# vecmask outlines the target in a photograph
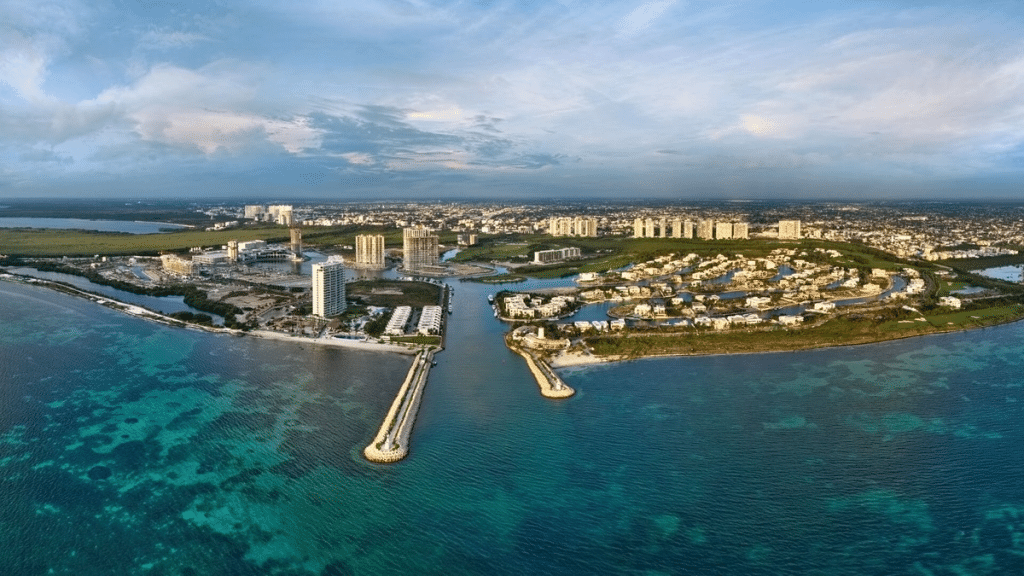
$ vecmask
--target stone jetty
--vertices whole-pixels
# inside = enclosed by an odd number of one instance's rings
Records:
[[[422,397],[422,393],[433,361],[433,351],[421,351],[417,355],[377,434],[371,444],[364,448],[363,453],[367,460],[379,463],[388,463],[398,461],[408,455],[409,440]]]
[[[511,347],[514,351],[523,356],[527,364],[535,378],[543,396],[550,398],[566,398],[575,394],[574,390],[563,382],[544,360],[539,358],[531,352],[517,347]]]

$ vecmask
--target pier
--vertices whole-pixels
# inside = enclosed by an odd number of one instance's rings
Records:
[[[544,360],[540,359],[531,352],[517,347],[511,347],[514,351],[523,356],[536,380],[542,395],[548,398],[566,398],[575,394],[575,390],[564,383]]]
[[[409,440],[422,397],[422,393],[433,361],[433,351],[424,350],[418,353],[381,426],[372,443],[364,448],[363,453],[368,461],[380,463],[396,462],[408,455]]]

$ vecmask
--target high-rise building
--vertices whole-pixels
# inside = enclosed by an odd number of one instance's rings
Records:
[[[644,237],[651,238],[655,237],[655,221],[651,218],[646,218],[644,221]]]
[[[597,236],[597,218],[575,217],[551,217],[548,221],[548,233],[554,236]]]
[[[249,219],[253,219],[258,220],[262,219],[262,217],[266,210],[264,206],[260,205],[246,205],[244,208],[244,218]]]
[[[597,237],[597,218],[579,217],[573,218],[573,235],[585,237]]]
[[[331,256],[326,262],[312,264],[312,288],[313,314],[318,317],[325,318],[342,313],[346,308],[346,296],[344,266],[340,258]]]
[[[548,225],[548,234],[555,236],[568,236],[572,234],[572,219],[565,217],[550,217]]]
[[[298,260],[302,258],[302,238],[301,229],[297,228],[290,228],[290,248],[294,259]]]
[[[683,224],[683,232],[682,237],[688,239],[692,239],[694,236],[694,222],[691,220],[685,220]]]
[[[668,237],[667,220],[666,218],[661,218],[659,221],[659,237],[664,238]]]
[[[800,220],[779,220],[779,232],[778,239],[801,239],[801,224]]]
[[[365,268],[372,268],[381,269],[385,267],[385,243],[383,235],[367,235],[356,235],[356,249],[355,266]]]
[[[239,244],[237,240],[230,240],[227,245],[227,249],[228,257],[229,261],[234,262],[238,261],[239,255]]]
[[[638,217],[634,219],[634,238],[642,238],[644,235],[644,229],[643,220]]]
[[[715,228],[715,239],[731,239],[733,236],[733,224],[730,222],[717,222]]]
[[[715,226],[714,220],[704,219],[698,221],[697,230],[697,237],[704,240],[710,240],[714,238]]]
[[[413,271],[425,267],[438,265],[438,237],[432,234],[430,229],[419,228],[404,228],[403,233],[403,267],[409,271]]]
[[[744,222],[737,222],[733,224],[733,238],[738,239],[749,239],[749,227],[748,223]]]
[[[280,225],[291,226],[293,222],[293,207],[290,205],[271,205],[267,207],[266,215],[266,219]]]

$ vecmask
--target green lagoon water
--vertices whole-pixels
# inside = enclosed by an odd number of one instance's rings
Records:
[[[372,465],[361,459],[410,363],[410,357],[202,333],[148,323],[42,288],[0,281],[0,575],[459,574],[979,575],[1024,573],[1024,324],[859,347],[795,353],[649,360],[568,370],[562,375],[579,393],[565,402],[543,399],[521,359],[504,349],[482,286],[459,285],[447,346],[429,380],[408,459],[393,465]]]

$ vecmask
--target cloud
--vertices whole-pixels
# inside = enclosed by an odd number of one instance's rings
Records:
[[[617,36],[624,38],[632,37],[651,27],[654,22],[673,6],[676,4],[676,0],[655,0],[641,5],[619,21],[616,27],[617,32]]]
[[[321,134],[304,117],[278,118],[259,113],[264,106],[257,98],[262,69],[234,62],[217,61],[197,70],[163,65],[155,67],[131,85],[107,89],[95,99],[96,103],[113,105],[132,124],[132,128],[143,140],[194,148],[208,155],[218,151],[237,152],[254,144],[269,141],[294,154],[320,146]]]

